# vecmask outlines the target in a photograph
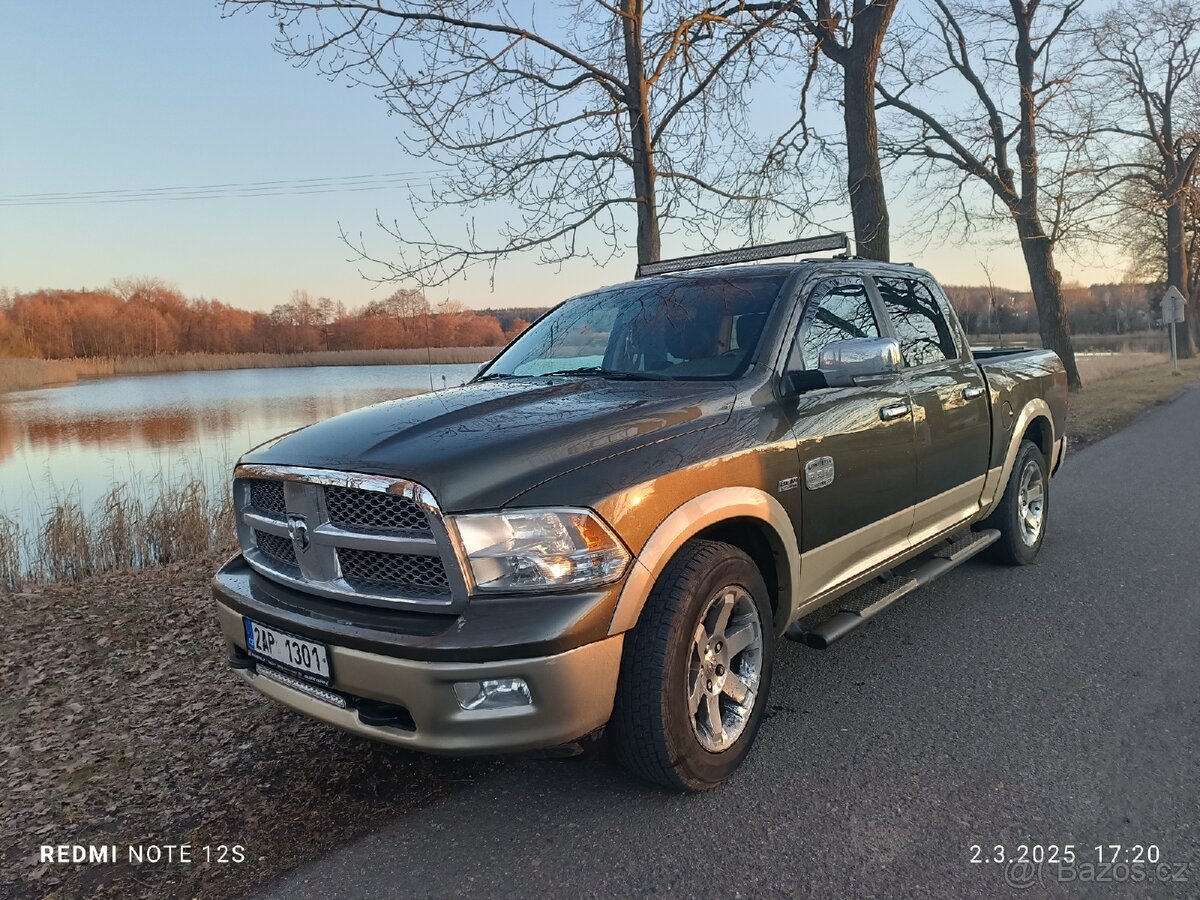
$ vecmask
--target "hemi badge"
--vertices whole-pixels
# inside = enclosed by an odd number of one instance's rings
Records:
[[[835,467],[832,457],[824,456],[809,460],[805,466],[805,486],[811,490],[816,490],[832,484],[835,478]]]

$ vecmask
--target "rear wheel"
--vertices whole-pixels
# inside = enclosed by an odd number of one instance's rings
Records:
[[[990,548],[994,560],[1010,565],[1025,565],[1031,563],[1039,553],[1045,534],[1049,509],[1049,479],[1044,455],[1034,442],[1024,439],[1021,444],[1001,502],[994,512],[982,523],[982,527],[999,529],[1002,537]]]
[[[626,637],[612,727],[617,756],[628,769],[644,778],[677,790],[704,791],[719,785],[735,771],[748,752],[760,724],[769,689],[774,647],[771,612],[764,579],[752,560],[735,546],[715,541],[693,540],[684,545],[656,583],[636,627]]]

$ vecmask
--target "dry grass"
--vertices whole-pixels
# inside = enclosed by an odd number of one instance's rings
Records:
[[[24,529],[14,520],[0,516],[0,590],[17,590],[36,583],[78,581],[100,573],[139,568],[197,558],[219,551],[232,551],[235,545],[232,504],[228,490],[210,491],[202,479],[191,477],[168,483],[159,476],[148,483],[116,484],[88,510],[74,494],[60,492],[42,514],[42,523],[35,530]]]
[[[34,389],[73,382],[85,377],[98,377],[113,374],[113,360],[91,359],[50,360],[22,358],[0,358],[0,391],[14,391]]]
[[[1082,379],[1085,385],[1136,370],[1153,366],[1162,366],[1168,363],[1170,356],[1156,353],[1140,352],[1129,352],[1110,355],[1088,356],[1077,357],[1077,365]]]
[[[184,353],[144,357],[49,360],[22,358],[0,359],[0,392],[33,389],[68,383],[87,378],[121,375],[211,371],[238,369],[331,366],[452,364],[480,363],[492,359],[500,349],[495,347],[322,351],[292,354],[255,353],[227,354]]]
[[[1141,414],[1172,399],[1185,387],[1200,380],[1200,358],[1180,361],[1181,377],[1173,376],[1166,362],[1125,371],[1120,378],[1111,377],[1088,381],[1085,377],[1085,390],[1071,396],[1068,429],[1071,446],[1075,448],[1094,443],[1124,426]]]

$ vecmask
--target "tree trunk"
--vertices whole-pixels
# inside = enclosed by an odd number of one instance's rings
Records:
[[[1010,1],[1017,29],[1017,40],[1014,54],[1020,88],[1020,117],[1017,153],[1021,166],[1020,177],[1021,193],[1008,204],[1016,222],[1038,313],[1039,330],[1044,346],[1056,352],[1065,366],[1069,391],[1079,391],[1083,387],[1076,363],[1061,287],[1061,277],[1054,263],[1054,245],[1043,226],[1039,212],[1039,153],[1037,143],[1037,118],[1039,110],[1034,86],[1036,58],[1032,46],[1032,22],[1037,6],[1036,2]]]
[[[1043,346],[1056,352],[1062,360],[1067,373],[1068,387],[1072,392],[1083,388],[1075,358],[1061,287],[1061,277],[1054,263],[1052,245],[1043,228],[1037,212],[1019,212],[1015,217],[1038,314],[1039,330]]]
[[[886,261],[890,259],[889,218],[878,151],[878,135],[874,102],[876,54],[871,60],[861,59],[865,54],[854,52],[844,70],[843,77],[848,167],[847,182],[855,235],[855,253],[865,258]]]
[[[648,86],[645,73],[642,28],[645,0],[623,0],[621,7],[625,57],[628,75],[628,91],[627,102],[633,163],[633,178],[637,212],[637,242],[638,264],[659,261],[661,254],[661,240],[658,220],[656,190],[656,173],[649,115]]]
[[[1167,207],[1167,283],[1176,287],[1187,298],[1188,264],[1183,204],[1181,195],[1178,191]],[[1185,322],[1175,328],[1176,344],[1176,352],[1179,358],[1191,358],[1194,354],[1191,325]],[[1190,316],[1196,310],[1188,309],[1186,315]]]
[[[856,0],[854,6],[853,37],[849,45],[835,48],[830,41],[823,44],[826,54],[841,66],[843,78],[844,121],[847,143],[847,183],[855,235],[855,253],[862,257],[884,261],[890,260],[889,217],[879,157],[875,99],[878,64],[883,40],[899,0]]]

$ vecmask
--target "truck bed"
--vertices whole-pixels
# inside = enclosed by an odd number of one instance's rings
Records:
[[[1043,398],[1049,407],[1056,434],[1065,434],[1068,404],[1067,380],[1064,366],[1055,352],[1043,349],[1008,348],[972,349],[972,353],[987,383],[993,411],[992,451],[989,466],[1003,465],[1005,451],[1009,444],[1009,429],[1013,424],[1013,416],[1033,401]]]

